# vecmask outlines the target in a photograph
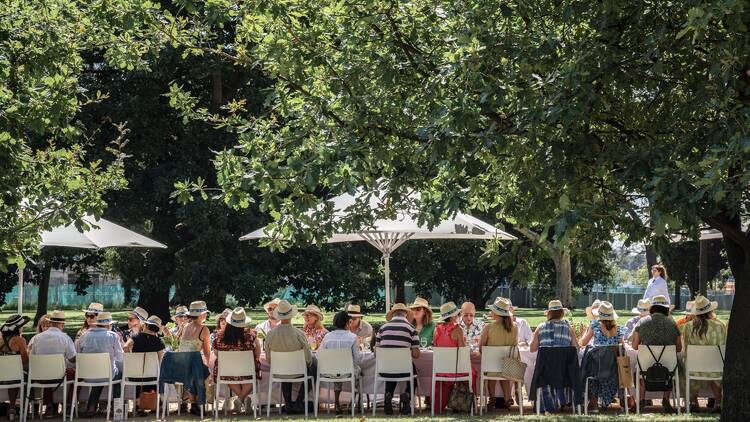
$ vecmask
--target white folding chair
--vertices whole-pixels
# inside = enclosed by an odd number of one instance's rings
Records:
[[[5,356],[0,356],[0,389],[8,389],[19,388],[19,396],[21,413],[20,418],[23,419],[24,405],[24,396],[25,392],[24,387],[24,376],[22,360],[20,355],[9,355]],[[10,403],[9,409],[14,409],[14,403]]]
[[[246,351],[217,351],[217,358],[218,365],[213,406],[214,410],[214,419],[218,419],[218,395],[222,384],[226,385],[235,384],[252,384],[251,400],[254,417],[257,418],[258,400],[258,385],[257,381],[254,354],[252,350]],[[233,381],[221,378],[229,376],[236,377],[245,377],[248,379]],[[228,401],[231,396],[231,390],[227,387],[228,393],[225,401]],[[227,406],[225,402],[224,409],[224,414],[227,415]]]
[[[156,393],[156,414],[158,418],[160,404],[158,388],[158,380],[160,373],[160,363],[157,351],[147,353],[124,353],[122,385],[122,392],[123,402],[125,403],[130,401],[125,399],[126,387],[131,386],[135,387],[153,385],[157,388]],[[127,420],[129,404],[124,408],[124,416]],[[137,409],[137,397],[135,398],[134,413]]]
[[[330,401],[330,391],[333,384],[348,382],[351,384],[351,412],[353,417],[355,414],[355,381],[359,378],[359,392],[363,391],[362,384],[362,380],[355,372],[353,359],[351,349],[321,349],[317,351],[317,371],[314,412],[316,418],[318,414],[320,387],[321,382],[325,382],[329,383],[329,403]],[[329,406],[328,412],[331,411]]]
[[[725,351],[725,345],[718,346],[714,345],[689,345],[686,349],[686,360],[685,364],[686,382],[686,412],[690,415],[690,380],[715,381],[721,381],[723,376],[723,371]],[[718,377],[701,376],[691,375],[694,372],[704,372],[721,373]]]
[[[272,387],[274,383],[278,383],[281,390],[281,384],[286,383],[303,383],[302,388],[304,395],[305,418],[308,418],[308,409],[307,402],[308,394],[307,382],[314,377],[307,375],[307,366],[303,349],[292,352],[277,352],[271,351],[271,361],[268,387],[267,406],[267,417],[270,417]],[[281,407],[278,412],[281,413]]]
[[[78,410],[77,395],[79,387],[106,387],[108,388],[106,417],[108,421],[112,405],[113,386],[121,383],[121,380],[113,380],[112,364],[109,353],[80,353],[76,355],[76,371],[73,386],[73,396],[70,420],[72,421],[74,415],[78,416]]]
[[[595,379],[594,377],[586,377],[585,381],[584,398],[584,414],[588,416],[588,405],[587,400],[588,402],[589,381]],[[627,404],[627,398],[630,392],[630,388],[624,388],[624,395],[625,401],[622,406],[625,408],[625,414],[628,415],[629,411]],[[618,355],[625,356],[624,351],[621,345],[617,346],[592,346],[595,347],[615,347],[619,350],[623,352]]]
[[[470,349],[467,347],[433,347],[433,363],[431,389],[432,394],[431,415],[435,416],[434,410],[437,403],[435,392],[437,381],[460,382],[468,382],[469,391],[473,392],[471,379],[472,371],[470,356]],[[467,374],[463,376],[438,376],[439,373],[458,374]],[[474,403],[471,403],[470,408],[471,417],[473,415]]]
[[[487,373],[501,373],[503,369],[503,358],[508,357],[512,352],[514,348],[517,352],[517,347],[513,346],[483,346],[481,350],[481,357],[479,393],[479,398],[480,402],[479,411],[481,417],[482,411],[486,404],[484,400],[484,390],[485,382],[489,380],[504,381],[509,381],[515,384],[520,415],[523,416],[523,394],[522,390],[523,382],[509,379],[499,376],[491,376]]]
[[[23,412],[23,420],[25,422],[28,414],[28,406],[32,404],[33,400],[31,397],[32,388],[56,388],[58,385],[62,387],[63,397],[63,421],[65,420],[66,412],[67,386],[74,382],[66,380],[66,367],[64,355],[60,354],[52,354],[48,355],[29,355],[29,371],[27,385],[27,389],[29,398],[26,402],[26,406]]]
[[[674,371],[673,384],[676,391],[671,395],[679,416],[681,412],[681,407],[679,403],[680,398],[679,371],[678,359],[675,345],[663,346],[650,345],[650,346],[641,344],[638,350],[636,370],[636,378],[635,382],[636,396],[636,413],[640,415],[640,380],[643,378],[641,372],[646,370],[652,366],[656,361],[653,356],[659,359],[659,363],[668,369]]]
[[[373,392],[376,399],[377,395],[377,384],[379,380],[386,382],[396,382],[405,381],[409,383],[411,402],[410,400],[411,410],[411,415],[414,416],[414,381],[417,376],[414,372],[410,348],[389,348],[377,347],[375,354],[376,359]],[[409,374],[408,376],[395,378],[380,376],[383,374]],[[373,417],[376,413],[377,406],[373,404]]]

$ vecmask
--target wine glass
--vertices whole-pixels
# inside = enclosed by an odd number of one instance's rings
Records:
[[[428,343],[427,339],[423,338],[420,338],[420,344],[422,349],[426,349],[428,344]]]

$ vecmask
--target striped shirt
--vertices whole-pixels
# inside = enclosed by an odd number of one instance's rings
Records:
[[[538,328],[539,332],[539,347],[565,347],[572,346],[572,340],[570,330],[570,326],[567,320],[553,320],[542,323]]]
[[[412,324],[407,321],[404,317],[395,316],[389,321],[381,326],[376,336],[376,347],[393,348],[419,348],[420,344],[419,336]]]

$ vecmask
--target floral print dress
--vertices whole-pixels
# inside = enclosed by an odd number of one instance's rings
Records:
[[[324,328],[318,329],[313,326],[304,326],[303,331],[308,343],[313,351],[317,350],[322,342],[324,337],[328,332],[328,330]]]
[[[589,398],[597,396],[600,400],[600,406],[604,408],[608,407],[613,401],[616,396],[620,391],[619,386],[619,380],[616,373],[615,376],[607,380],[601,380],[591,379],[589,382]],[[600,321],[591,321],[590,328],[593,332],[593,346],[606,346],[619,345],[623,337],[623,331],[621,327],[617,327],[617,331],[615,335],[611,337],[608,336],[602,331]]]
[[[216,332],[216,335],[212,343],[213,351],[255,351],[255,342],[257,338],[257,334],[255,330],[249,329],[245,331],[244,340],[236,344],[227,344],[223,342],[223,332]],[[261,378],[260,354],[254,354],[256,377],[259,381]],[[212,372],[214,381],[215,383],[218,372],[218,352],[217,354],[217,358],[214,363]],[[236,381],[249,379],[246,377],[240,377],[242,376],[232,377],[227,376],[222,378],[222,380]]]

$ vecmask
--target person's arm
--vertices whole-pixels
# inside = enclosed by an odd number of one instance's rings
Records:
[[[17,336],[13,338],[11,343],[15,343],[15,346],[11,345],[12,348],[17,348],[22,360],[22,365],[28,365],[28,353],[26,341],[22,336]]]
[[[677,336],[676,341],[676,352],[678,352],[678,353],[682,351],[683,345],[682,337],[681,336]]]
[[[128,338],[128,340],[123,344],[121,348],[124,352],[128,352],[128,353],[132,351],[133,343],[133,342],[132,338]]]
[[[578,339],[576,335],[575,330],[572,325],[569,325],[570,334],[571,338],[571,346],[576,347],[574,348],[579,348],[580,346]]]
[[[457,341],[459,347],[464,347],[467,345],[465,337],[463,335],[463,330],[458,326],[457,326],[451,331],[450,335],[452,339]]]
[[[485,326],[482,331],[482,333],[480,337],[480,351],[481,349],[481,348],[487,345],[488,341],[488,326]]]
[[[118,363],[122,364],[124,360],[124,351],[117,336],[116,335],[112,337],[113,341],[112,341],[114,349],[115,361],[116,362],[120,362]],[[131,343],[131,348],[132,346],[132,341]],[[121,369],[121,366],[117,366],[120,367]]]
[[[354,363],[357,364],[361,361],[362,357],[362,353],[357,342],[358,341],[353,341],[351,347],[353,359]]]
[[[211,348],[210,343],[210,330],[205,326],[201,328],[202,349],[204,360],[205,358],[207,364],[210,357]]]
[[[637,330],[633,332],[632,336],[632,340],[631,345],[634,350],[638,350],[640,343],[640,335],[638,331]]]
[[[539,325],[532,336],[532,339],[530,344],[529,347],[530,352],[537,352],[539,345],[539,334],[540,328]]]
[[[593,331],[591,330],[586,330],[585,334],[583,336],[580,341],[581,346],[582,345],[587,345],[590,341],[593,336]],[[571,332],[574,337],[575,334],[573,329],[571,325]]]

